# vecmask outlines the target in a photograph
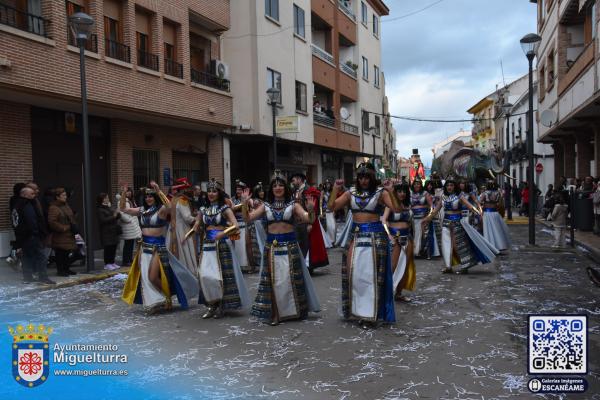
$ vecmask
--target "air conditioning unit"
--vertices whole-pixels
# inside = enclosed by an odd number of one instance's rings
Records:
[[[220,60],[212,60],[211,63],[211,73],[216,76],[222,79],[225,79],[229,80],[229,66]]]

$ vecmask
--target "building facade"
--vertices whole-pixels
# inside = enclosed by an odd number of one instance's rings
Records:
[[[293,132],[278,134],[277,167],[285,172],[304,172],[312,183],[339,177],[351,180],[357,159],[376,156],[380,161],[383,154],[383,102],[384,96],[381,66],[380,17],[390,12],[381,0],[233,0],[231,7],[231,29],[224,34],[224,60],[229,64],[234,107],[233,127],[229,141],[231,169],[231,176],[250,182],[267,181],[272,171],[274,152],[272,148],[273,126],[272,108],[266,92],[271,86],[281,90],[281,97],[275,108],[277,115],[297,120],[297,129]]]
[[[554,150],[554,182],[558,182],[561,176],[570,177],[600,176],[600,93],[599,89],[600,71],[598,67],[599,56],[598,31],[599,13],[597,0],[532,0],[538,7],[538,33],[542,38],[537,55],[539,90],[536,119],[540,133],[538,138],[541,142],[551,144]]]
[[[212,177],[223,180],[227,172],[223,133],[231,129],[233,118],[233,103],[228,80],[214,73],[215,61],[222,58],[222,34],[230,28],[230,0],[163,0],[32,0],[27,1],[4,1],[0,3],[0,119],[2,145],[0,149],[0,197],[6,199],[11,195],[13,183],[34,179],[42,188],[61,186],[73,190],[70,202],[81,220],[83,215],[82,186],[82,138],[79,60],[79,50],[68,28],[68,16],[81,10],[95,19],[92,35],[86,44],[85,58],[88,92],[93,195],[103,192],[114,193],[122,183],[139,189],[153,179],[167,187],[174,178],[185,176],[197,183]],[[0,208],[0,255],[7,255],[10,230],[7,208]]]
[[[461,130],[456,133],[441,141],[435,144],[432,149],[433,157],[434,159],[443,154],[447,150],[448,150],[453,142],[458,141],[462,142],[466,146],[471,146],[472,131],[465,130]]]
[[[473,148],[485,152],[493,148],[497,145],[496,131],[494,121],[496,117],[496,110],[495,106],[497,98],[497,91],[482,99],[467,111],[468,113],[473,115],[474,122],[472,132],[472,141]]]

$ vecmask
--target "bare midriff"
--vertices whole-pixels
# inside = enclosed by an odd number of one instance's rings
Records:
[[[273,222],[268,225],[268,233],[273,234],[285,234],[294,232],[294,230],[290,224],[282,222]]]

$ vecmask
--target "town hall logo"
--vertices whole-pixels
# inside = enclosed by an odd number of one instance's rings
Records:
[[[26,327],[19,325],[14,329],[10,325],[8,328],[10,333],[13,337],[12,350],[12,372],[14,380],[24,386],[32,388],[40,385],[46,381],[49,375],[49,361],[50,363],[48,337],[52,334],[53,328],[42,325],[36,326],[30,324]]]

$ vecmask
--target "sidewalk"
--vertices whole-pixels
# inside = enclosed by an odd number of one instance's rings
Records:
[[[71,266],[71,270],[77,272],[77,275],[73,275],[66,277],[61,277],[56,275],[56,268],[54,265],[48,269],[48,274],[49,278],[58,284],[52,285],[37,283],[24,284],[21,269],[8,264],[4,258],[0,258],[0,296],[5,298],[22,296],[29,293],[73,286],[81,284],[85,284],[109,278],[121,273],[127,273],[129,268],[125,267],[113,271],[103,270],[102,250],[95,251],[95,269],[87,273],[84,265],[78,261]]]
[[[600,264],[600,236],[593,234],[593,232],[587,232],[575,230],[574,234],[575,244],[575,248],[580,247],[587,256],[593,259],[596,263]],[[536,223],[543,225],[551,230],[553,229],[552,223],[536,216]],[[567,248],[570,248],[570,230],[567,230]]]

